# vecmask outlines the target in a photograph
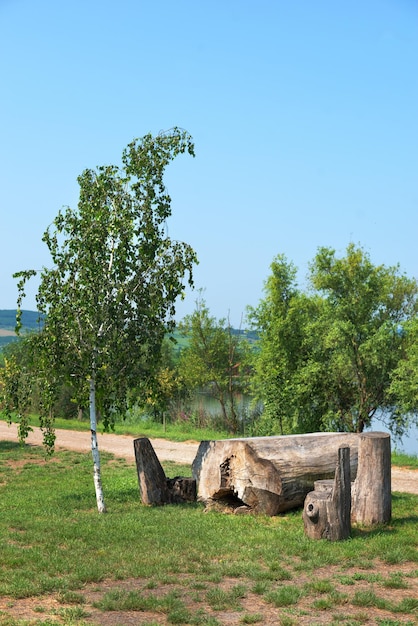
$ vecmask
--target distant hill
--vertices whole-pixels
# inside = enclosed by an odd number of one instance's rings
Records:
[[[5,345],[17,339],[15,334],[16,316],[16,309],[10,310],[0,310],[0,350]],[[23,331],[31,331],[39,328],[39,313],[35,311],[23,310],[22,313],[22,321]],[[258,335],[256,331],[243,330],[239,329],[231,329],[232,334],[237,334],[241,335],[251,343],[258,341]],[[179,346],[184,346],[182,345],[188,342],[178,334],[176,330],[173,335],[177,341]]]
[[[16,309],[10,310],[0,310],[0,329],[14,331],[16,323]],[[27,330],[33,330],[39,327],[39,319],[40,315],[37,311],[22,310],[22,326]]]
[[[16,309],[10,310],[0,310],[0,350],[5,345],[17,339],[15,334],[16,316]],[[22,313],[22,331],[31,331],[37,329],[39,326],[39,313],[35,311],[23,310]]]

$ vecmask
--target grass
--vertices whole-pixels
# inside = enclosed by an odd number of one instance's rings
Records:
[[[41,448],[2,441],[0,445],[0,597],[10,598],[11,605],[21,599],[38,597],[40,607],[46,606],[42,598],[54,595],[59,606],[53,614],[45,608],[34,623],[39,626],[55,623],[83,626],[93,603],[85,597],[87,587],[102,590],[95,602],[95,611],[135,611],[163,615],[167,624],[222,624],[222,611],[237,611],[239,623],[263,623],[262,606],[279,611],[278,623],[298,624],[300,616],[308,611],[316,616],[312,623],[323,623],[321,615],[327,615],[334,623],[355,624],[364,623],[353,617],[383,610],[391,614],[392,624],[413,623],[418,614],[418,603],[413,596],[418,574],[418,496],[397,493],[393,497],[393,519],[390,525],[369,529],[354,529],[350,540],[336,543],[309,540],[305,537],[300,510],[278,517],[225,515],[212,512],[204,514],[200,503],[157,508],[141,506],[135,467],[102,452],[104,491],[109,512],[101,517],[96,511],[90,454],[60,451],[47,461]],[[167,475],[190,475],[190,467],[163,463]],[[0,614],[0,626],[24,626],[24,621],[12,618],[5,609]],[[137,581],[135,588],[122,586],[129,580]]]
[[[404,453],[393,451],[392,454],[392,464],[397,466],[404,467],[410,469],[418,469],[418,455],[408,455]]]
[[[152,420],[146,420],[136,419],[132,421],[128,420],[118,420],[110,432],[121,435],[130,435],[136,437],[145,436],[149,438],[163,438],[168,440],[181,442],[190,440],[199,441],[217,439],[224,439],[233,436],[226,432],[208,428],[202,429],[195,428],[188,422],[181,423],[181,422],[164,424],[155,422]],[[57,417],[55,420],[55,428],[83,432],[90,432],[90,424],[88,420],[66,419]],[[29,421],[31,426],[35,427],[40,425],[37,415],[31,415]],[[98,428],[98,432],[104,432],[103,426],[99,421]]]

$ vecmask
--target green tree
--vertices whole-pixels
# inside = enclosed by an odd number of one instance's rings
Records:
[[[36,392],[36,384],[33,374],[34,370],[33,365],[31,345],[31,337],[27,337],[6,345],[3,352],[4,362],[0,368],[0,409],[5,416],[8,422],[12,422],[13,414],[17,410],[18,430],[19,441],[23,443],[31,430],[29,419],[29,413],[34,404],[34,396]]]
[[[79,178],[80,196],[77,210],[63,208],[42,237],[51,254],[53,267],[41,271],[37,300],[38,310],[45,315],[45,324],[39,336],[37,358],[41,364],[45,393],[45,413],[50,413],[57,387],[64,379],[69,383],[80,406],[89,405],[96,498],[99,512],[105,511],[100,471],[100,460],[97,443],[97,417],[100,412],[106,427],[111,425],[116,411],[124,411],[128,392],[141,378],[148,376],[157,365],[165,332],[173,326],[176,299],[184,293],[185,276],[192,285],[192,268],[197,259],[190,245],[169,239],[166,229],[166,221],[171,214],[171,199],[162,180],[167,165],[178,155],[187,152],[194,156],[194,147],[190,136],[185,131],[175,128],[169,132],[154,137],[150,134],[129,144],[122,154],[122,167],[108,166],[85,170]],[[35,272],[18,272],[20,294],[18,306],[20,312],[25,283]]]
[[[301,409],[300,400],[296,401],[296,396],[310,395],[305,378],[311,383],[316,368],[313,362],[307,368],[309,349],[306,339],[307,326],[317,319],[321,302],[316,298],[309,298],[298,289],[296,282],[297,268],[282,255],[278,255],[271,264],[271,273],[264,286],[265,297],[256,308],[249,307],[248,314],[253,327],[257,329],[260,339],[258,345],[259,349],[254,354],[254,374],[251,381],[252,391],[255,397],[263,401],[263,411],[257,423],[257,434],[265,435],[295,433],[315,430],[321,408],[317,402],[311,404],[311,409],[309,413]]]
[[[178,330],[188,339],[188,345],[180,352],[179,370],[186,385],[190,390],[204,389],[219,402],[224,422],[232,433],[238,432],[239,424],[239,418],[237,400],[240,395],[247,390],[248,343],[238,335],[233,333],[230,324],[224,318],[218,321],[211,316],[204,300],[200,297],[196,303],[196,310],[190,315],[186,316],[178,326]]]
[[[178,402],[186,398],[189,394],[178,368],[173,339],[167,336],[164,340],[161,347],[161,356],[159,360],[158,365],[150,374],[148,378],[141,381],[140,385],[134,391],[137,405],[147,414],[152,413],[153,417],[161,422],[165,421],[167,415],[176,404]]]
[[[317,430],[333,430],[362,432],[378,411],[385,412],[396,434],[407,425],[407,418],[390,382],[405,356],[406,336],[402,329],[417,313],[417,282],[401,274],[398,267],[374,266],[365,251],[349,244],[344,258],[337,258],[334,250],[321,247],[311,265],[309,293],[301,294],[294,286],[295,269],[281,261],[281,274],[273,264],[273,277],[266,283],[266,298],[253,313],[253,325],[260,325],[261,343],[256,368],[259,394],[267,408],[264,419],[269,427],[277,430],[274,412],[281,428],[279,432],[299,432]]]
[[[418,406],[418,316],[415,316],[412,320],[403,326],[397,329],[397,333],[403,335],[405,339],[405,357],[399,361],[398,367],[394,370],[390,390],[397,402],[397,412],[394,413],[393,420],[395,425],[399,419],[403,425],[404,416],[409,416],[409,423],[417,422]]]

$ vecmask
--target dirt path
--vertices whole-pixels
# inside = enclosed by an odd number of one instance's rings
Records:
[[[191,464],[195,457],[199,442],[187,442],[183,443],[173,442],[163,439],[150,439],[160,461],[173,461],[179,463]],[[129,461],[134,462],[133,436],[117,435],[108,433],[102,434],[98,433],[98,440],[99,450],[110,452]],[[91,452],[90,435],[89,431],[81,432],[56,429],[56,449],[60,448],[82,452]],[[0,440],[17,441],[17,428],[15,424],[9,425],[4,421],[0,421]],[[39,428],[34,428],[33,432],[29,433],[27,443],[34,445],[42,445],[42,434]]]
[[[191,464],[195,457],[200,442],[174,442],[163,439],[150,439],[158,458],[162,461],[173,461],[179,463]],[[135,436],[129,436],[110,434],[98,434],[99,449],[112,453],[133,463],[134,459],[133,440]],[[56,447],[82,452],[90,452],[90,437],[88,432],[81,432],[58,429],[56,433]],[[418,494],[418,470],[413,470],[392,467],[392,490],[394,491]],[[17,427],[13,423],[10,427],[6,422],[0,420],[0,440],[17,441]],[[34,428],[34,431],[30,433],[27,442],[33,445],[42,445],[42,434],[39,428]]]

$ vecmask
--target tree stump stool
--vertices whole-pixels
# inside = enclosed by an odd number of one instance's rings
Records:
[[[142,503],[146,505],[161,505],[175,503],[191,502],[196,500],[196,482],[193,478],[183,477],[167,478],[150,441],[148,438],[139,438],[134,440],[134,447],[139,486]]]
[[[350,517],[351,509],[351,483],[350,460],[350,447],[340,447],[338,451],[338,460],[334,480],[321,480],[315,481],[315,491],[308,493],[305,500],[303,512],[304,529],[307,536],[313,539],[326,539],[332,541],[347,539],[350,535],[351,529]]]
[[[352,523],[360,524],[369,526],[388,523],[391,518],[392,503],[391,498],[391,451],[390,434],[382,432],[367,432],[360,435],[358,447],[358,473],[352,487],[352,506],[351,519]]]

